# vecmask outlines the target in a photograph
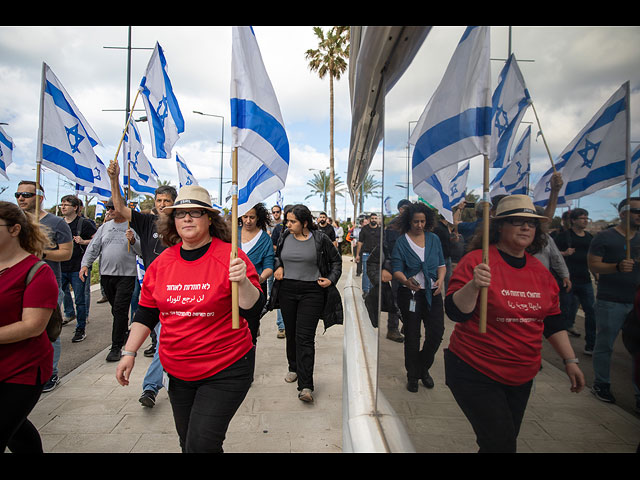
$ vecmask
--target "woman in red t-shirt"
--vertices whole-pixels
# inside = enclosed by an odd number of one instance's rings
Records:
[[[52,269],[44,263],[38,270],[27,287],[25,278],[32,266],[38,262],[43,250],[50,242],[32,215],[22,211],[17,205],[2,201],[0,205],[0,304],[3,310],[0,320],[0,454],[8,446],[13,453],[42,453],[42,446],[38,430],[26,419],[41,395],[43,385],[52,374],[53,349],[45,330],[49,319],[58,302],[58,285]]]
[[[162,338],[159,344],[159,358],[168,379],[167,389],[172,406],[176,427],[183,452],[221,452],[228,424],[244,399],[253,379],[255,352],[246,317],[260,312],[265,302],[256,270],[244,252],[239,249],[237,259],[231,260],[230,229],[211,204],[208,192],[200,186],[186,186],[181,189],[173,205],[164,209],[170,215],[163,215],[158,224],[158,232],[169,247],[147,267],[135,317],[115,376],[121,385],[128,385],[136,352],[159,320],[162,326]],[[232,329],[231,284],[238,281],[240,328]]]
[[[489,264],[482,263],[481,234],[476,236],[469,252],[459,262],[450,281],[444,306],[449,318],[457,322],[445,355],[446,382],[459,405],[473,426],[481,452],[515,452],[518,434],[534,378],[541,366],[541,344],[543,334],[562,358],[571,383],[571,391],[578,392],[584,387],[585,381],[563,325],[563,318],[559,308],[558,286],[551,274],[532,254],[544,246],[544,236],[539,223],[549,219],[536,214],[531,199],[525,195],[511,195],[501,200],[490,223],[489,242]],[[487,324],[486,333],[479,333],[479,293],[482,287],[488,287]]]

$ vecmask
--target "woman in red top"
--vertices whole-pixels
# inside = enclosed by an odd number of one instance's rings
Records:
[[[445,355],[446,382],[475,431],[480,452],[515,452],[518,434],[533,380],[541,365],[541,344],[543,334],[564,360],[567,374],[571,382],[571,391],[578,392],[584,387],[585,381],[563,325],[563,318],[559,308],[558,286],[550,272],[532,255],[544,246],[544,236],[539,223],[549,219],[536,214],[531,199],[525,195],[511,195],[501,200],[490,223],[489,244],[489,265],[482,263],[481,234],[475,238],[470,250],[459,262],[450,281],[444,306],[449,318],[457,322]],[[488,287],[487,324],[486,333],[479,333],[479,292],[482,287]]]
[[[228,424],[244,399],[253,379],[255,354],[251,334],[245,317],[261,311],[265,301],[255,269],[244,252],[238,249],[238,257],[231,261],[230,229],[211,204],[208,192],[200,186],[186,186],[181,189],[174,204],[164,209],[170,213],[158,222],[158,232],[169,247],[146,270],[138,307],[116,374],[119,383],[127,386],[137,351],[159,320],[162,326],[162,340],[159,344],[159,358],[168,378],[167,389],[172,406],[176,427],[183,452],[221,452]],[[240,328],[232,329],[231,281],[238,281],[240,316]]]
[[[43,385],[52,375],[53,348],[45,330],[58,298],[58,285],[52,269],[46,263],[38,269],[27,287],[26,276],[33,265],[38,262],[43,250],[49,243],[48,238],[34,218],[14,204],[2,201],[0,205],[0,304],[3,310],[0,320],[0,452],[4,452],[7,445],[13,453],[43,453],[39,433],[27,418],[40,397]]]

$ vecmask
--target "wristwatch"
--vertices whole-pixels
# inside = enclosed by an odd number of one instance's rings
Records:
[[[579,363],[579,359],[577,358],[571,358],[567,359],[563,359],[563,362],[565,365],[570,363],[574,363],[578,364]]]
[[[135,357],[138,355],[136,354],[138,353],[124,350],[121,350],[121,355],[124,356],[131,356]]]

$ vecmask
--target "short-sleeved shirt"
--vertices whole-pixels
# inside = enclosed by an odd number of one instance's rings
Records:
[[[25,287],[26,277],[30,268],[39,260],[36,256],[31,255],[24,259],[0,274],[0,303],[4,312],[0,317],[0,328],[21,320],[23,308],[56,308],[58,297],[58,284],[51,268],[47,265],[42,266],[36,273],[29,284]],[[43,383],[49,379],[52,373],[53,349],[45,330],[39,336],[33,337],[17,342],[0,345],[0,382],[14,383],[32,385]]]
[[[479,300],[470,319],[456,324],[450,339],[449,349],[464,361],[492,379],[508,385],[521,385],[535,377],[540,367],[544,318],[562,313],[559,308],[559,287],[551,274],[540,261],[527,253],[524,268],[515,268],[504,260],[495,246],[491,246],[489,252],[489,264],[491,271],[491,284],[488,294],[486,333],[479,333]],[[468,283],[473,277],[473,268],[482,262],[482,250],[473,250],[462,257],[452,275],[448,288],[447,295],[454,293]]]
[[[140,238],[140,244],[145,270],[148,268],[152,261],[156,259],[167,247],[163,242],[161,235],[158,234],[156,227],[157,215],[138,212],[132,209],[131,212],[132,213],[130,227],[137,233]]]
[[[232,364],[254,347],[246,319],[240,317],[240,328],[232,329],[231,283],[228,279],[231,245],[213,237],[210,247],[202,257],[192,261],[184,260],[180,254],[181,243],[169,248],[154,260],[146,271],[139,301],[140,306],[159,309],[162,329],[162,340],[159,345],[159,358],[164,369],[173,376],[186,381],[195,381],[210,377]],[[247,276],[253,285],[260,289],[258,274],[245,253],[238,248],[238,255],[247,265]]]
[[[67,224],[69,226],[73,236],[79,236],[85,240],[90,240],[96,232],[97,228],[95,224],[91,219],[84,217],[76,216],[76,218],[71,222]],[[74,241],[73,244],[73,253],[71,259],[67,261],[61,262],[61,272],[77,272],[80,270],[82,257],[87,247],[79,244]],[[80,224],[80,232],[78,227]]]
[[[318,230],[323,232],[324,233],[329,237],[332,242],[336,240],[336,236],[334,227],[327,223],[324,227],[323,227],[318,224]]]
[[[570,255],[564,256],[565,263],[570,273],[570,279],[572,283],[577,284],[591,283],[591,276],[588,267],[587,255],[593,237],[590,233],[585,231],[583,236],[578,235],[572,230],[566,230],[557,234],[555,238],[556,245],[561,252],[565,251],[569,248],[574,248],[575,252]]]
[[[70,228],[64,219],[48,212],[44,217],[40,219],[40,223],[49,228],[48,234],[50,239],[53,244],[53,250],[57,250],[60,244],[68,243],[73,241],[72,233]],[[54,273],[59,285],[61,284],[61,262],[50,261],[45,258],[46,263],[50,266]]]
[[[358,238],[358,242],[363,244],[359,253],[369,253],[379,246],[380,242],[380,226],[373,228],[368,224],[361,228]]]
[[[633,303],[636,289],[640,282],[640,233],[636,233],[631,240],[631,258],[636,261],[632,272],[617,272],[609,274],[599,274],[596,297],[601,300],[622,303]],[[614,228],[609,228],[598,233],[591,242],[589,254],[594,256],[601,257],[604,263],[618,263],[626,258],[626,238]]]

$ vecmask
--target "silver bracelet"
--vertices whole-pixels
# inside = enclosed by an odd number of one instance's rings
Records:
[[[563,359],[563,362],[565,365],[570,363],[574,363],[578,364],[579,363],[579,359],[577,358],[571,358],[567,359]]]
[[[130,356],[135,357],[138,355],[136,354],[138,353],[124,350],[121,350],[121,355],[124,356]]]

